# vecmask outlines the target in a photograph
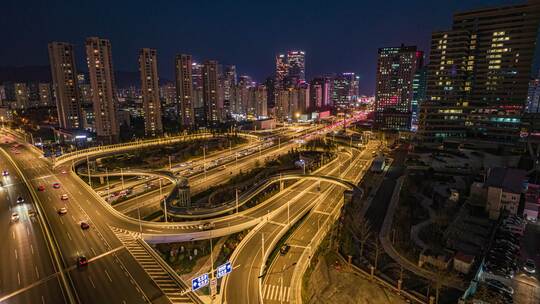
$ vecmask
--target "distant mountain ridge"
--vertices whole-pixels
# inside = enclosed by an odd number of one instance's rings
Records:
[[[50,68],[47,64],[46,66],[24,66],[20,67],[6,66],[0,66],[0,83],[9,82],[52,82]],[[115,71],[115,79],[117,88],[126,88],[131,86],[140,87],[140,77],[139,72],[127,71]],[[165,79],[160,79],[160,84],[166,83],[171,81]],[[86,74],[88,73],[83,71],[82,73]]]

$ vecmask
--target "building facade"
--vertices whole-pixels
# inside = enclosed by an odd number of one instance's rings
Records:
[[[202,69],[203,101],[204,114],[205,118],[205,122],[206,126],[213,126],[217,124],[221,121],[222,109],[223,109],[222,102],[218,97],[218,62],[214,60],[208,60],[204,62]]]
[[[73,45],[65,42],[52,42],[48,44],[49,54],[49,59],[52,77],[54,94],[56,98],[56,103],[59,126],[63,129],[79,129],[81,126],[81,105],[77,79],[77,75]]]
[[[94,124],[98,140],[115,143],[119,140],[118,106],[113,69],[111,45],[109,40],[96,37],[91,37],[86,39],[86,51],[90,82],[92,93],[92,101],[94,113]]]
[[[287,74],[291,85],[295,85],[299,82],[305,82],[305,52],[298,50],[292,50],[287,52],[287,62],[288,72]]]
[[[185,128],[191,127],[195,124],[194,103],[194,93],[192,69],[193,64],[191,55],[181,54],[176,56],[175,70],[177,99],[178,105],[178,112],[181,126]]]
[[[454,14],[452,30],[432,33],[430,60],[428,68],[427,99],[421,107],[418,138],[425,143],[438,143],[450,140],[471,143],[487,143],[503,147],[515,145],[519,140],[519,133],[534,63],[534,57],[540,19],[540,2],[530,1],[526,4],[497,7]]]
[[[145,135],[154,137],[162,134],[163,132],[161,108],[161,103],[159,93],[159,81],[157,63],[157,53],[155,49],[143,48],[139,54],[139,66],[141,81],[141,92],[143,104],[145,124]]]
[[[374,123],[377,128],[389,130],[410,130],[411,126],[411,104],[413,97],[413,90],[412,86],[414,76],[418,67],[422,62],[423,53],[418,51],[416,46],[403,46],[397,47],[390,47],[378,49],[378,61],[376,79],[376,94],[375,119]]]

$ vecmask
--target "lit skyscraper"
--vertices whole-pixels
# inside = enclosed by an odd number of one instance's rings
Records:
[[[352,103],[354,103],[358,97],[359,93],[359,77],[354,74],[356,73],[343,73],[335,77],[333,81],[333,85],[332,98],[334,106],[339,109],[346,109],[350,107]]]
[[[318,77],[311,80],[310,86],[310,100],[309,107],[315,109],[319,109],[331,106],[333,103],[332,99],[333,93],[333,81],[331,77]]]
[[[284,86],[285,80],[288,75],[288,70],[289,70],[287,62],[287,57],[283,54],[279,54],[276,58],[276,75],[275,84],[276,88],[283,88]]]
[[[181,54],[176,56],[176,66],[175,70],[176,82],[176,87],[178,107],[177,109],[182,127],[186,128],[194,125],[195,121],[194,107],[195,107],[192,72],[192,59],[191,55]]]
[[[237,78],[236,67],[234,64],[225,66],[221,75],[220,86],[221,86],[222,96],[223,101],[224,113],[226,117],[230,117],[232,113],[236,113],[235,90],[237,82]]]
[[[288,52],[287,55],[288,77],[291,84],[295,85],[299,82],[305,81],[305,51],[298,51],[294,50]]]
[[[77,82],[77,75],[74,56],[73,45],[68,43],[60,42],[51,42],[48,46],[51,71],[53,83],[53,89],[55,93],[58,119],[60,128],[65,129],[77,129],[81,127],[80,99]]]
[[[163,130],[161,112],[161,104],[159,96],[159,87],[158,83],[159,81],[157,67],[157,54],[155,49],[144,48],[140,50],[139,59],[139,65],[141,80],[141,89],[145,121],[145,136],[154,136],[162,134]]]
[[[416,131],[418,124],[419,106],[420,108],[421,103],[425,101],[426,95],[427,67],[425,66],[418,69],[414,75],[412,89],[413,87],[413,97],[411,103],[411,107],[412,117],[411,126],[412,130]]]
[[[378,62],[376,80],[376,89],[375,126],[382,129],[401,130],[410,130],[411,126],[411,103],[413,96],[413,91],[412,84],[417,68],[421,64],[423,53],[418,51],[416,46],[403,46],[397,47],[380,48],[378,52]]]
[[[214,60],[208,60],[203,63],[202,72],[203,96],[204,109],[206,125],[209,126],[215,125],[221,121],[221,112],[223,107],[218,98],[218,62]]]
[[[540,17],[540,2],[530,1],[524,4],[488,8],[454,14],[452,30],[432,33],[430,58],[428,67],[427,98],[421,107],[418,137],[425,143],[439,143],[448,140],[495,145],[501,147],[518,143],[520,134],[521,120],[526,104],[529,82],[533,77],[533,70]]]
[[[86,50],[90,81],[92,92],[92,99],[94,114],[94,123],[98,139],[109,142],[117,142],[119,138],[119,127],[117,119],[117,113],[118,109],[112,60],[111,45],[109,40],[103,39],[96,37],[91,37],[86,39]]]

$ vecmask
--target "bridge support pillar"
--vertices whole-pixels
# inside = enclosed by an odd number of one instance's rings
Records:
[[[280,191],[283,191],[284,189],[284,181],[282,180],[280,180]]]
[[[402,281],[400,278],[397,282],[397,285],[398,293],[400,293],[402,288]]]
[[[104,177],[102,176],[99,177],[100,181],[100,184],[104,184],[105,182]]]

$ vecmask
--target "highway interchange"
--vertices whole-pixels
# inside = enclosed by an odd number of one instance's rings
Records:
[[[298,181],[292,189],[287,189],[278,196],[256,207],[231,215],[224,216],[214,220],[215,227],[213,231],[199,231],[198,222],[184,223],[156,223],[142,222],[122,216],[106,203],[89,187],[84,187],[74,174],[58,168],[53,170],[48,160],[44,159],[31,147],[22,144],[13,154],[12,142],[7,143],[2,139],[1,146],[4,152],[0,158],[0,164],[10,172],[1,194],[8,202],[1,210],[4,231],[12,232],[2,234],[8,245],[2,256],[3,270],[0,285],[0,303],[69,303],[70,294],[80,303],[171,303],[163,292],[130,253],[112,229],[140,233],[151,241],[200,239],[225,235],[257,225],[268,226],[274,221],[284,221],[284,201],[290,200],[299,203],[291,204],[289,211],[291,218],[306,210],[305,205],[315,199],[319,194],[310,192],[316,181]],[[327,167],[323,170],[343,170],[344,178],[357,177],[365,166],[365,160],[353,159],[353,166],[346,166],[347,153],[340,153],[339,160],[343,166]],[[207,171],[206,182],[213,182],[212,177],[219,179],[231,175],[228,170]],[[46,225],[54,236],[55,244],[47,244],[41,227]],[[345,188],[322,183],[321,191],[342,192]],[[83,255],[89,259],[89,267],[79,268],[75,265],[78,257]],[[42,223],[39,216],[34,216],[37,202],[41,206],[46,224]],[[51,251],[56,245],[61,261],[55,265]],[[238,171],[242,165],[249,167],[256,160],[246,159],[238,162]],[[19,212],[20,218],[18,222],[10,222],[11,212]],[[13,198],[21,194],[26,201],[17,205]],[[61,273],[67,280],[68,290],[62,287]],[[62,206],[68,209],[67,215],[59,215],[58,211]],[[90,230],[81,229],[81,222],[90,223]],[[60,189],[53,189],[52,183],[60,183]],[[68,200],[61,200],[61,194],[68,194]],[[276,153],[288,148],[284,144]],[[231,275],[229,285],[234,281],[235,275]],[[273,231],[268,231],[268,244]],[[36,190],[43,185],[44,191]],[[273,225],[282,229],[284,225]],[[261,153],[258,157],[268,157]],[[337,172],[327,172],[338,176]],[[131,292],[117,292],[123,290]]]

